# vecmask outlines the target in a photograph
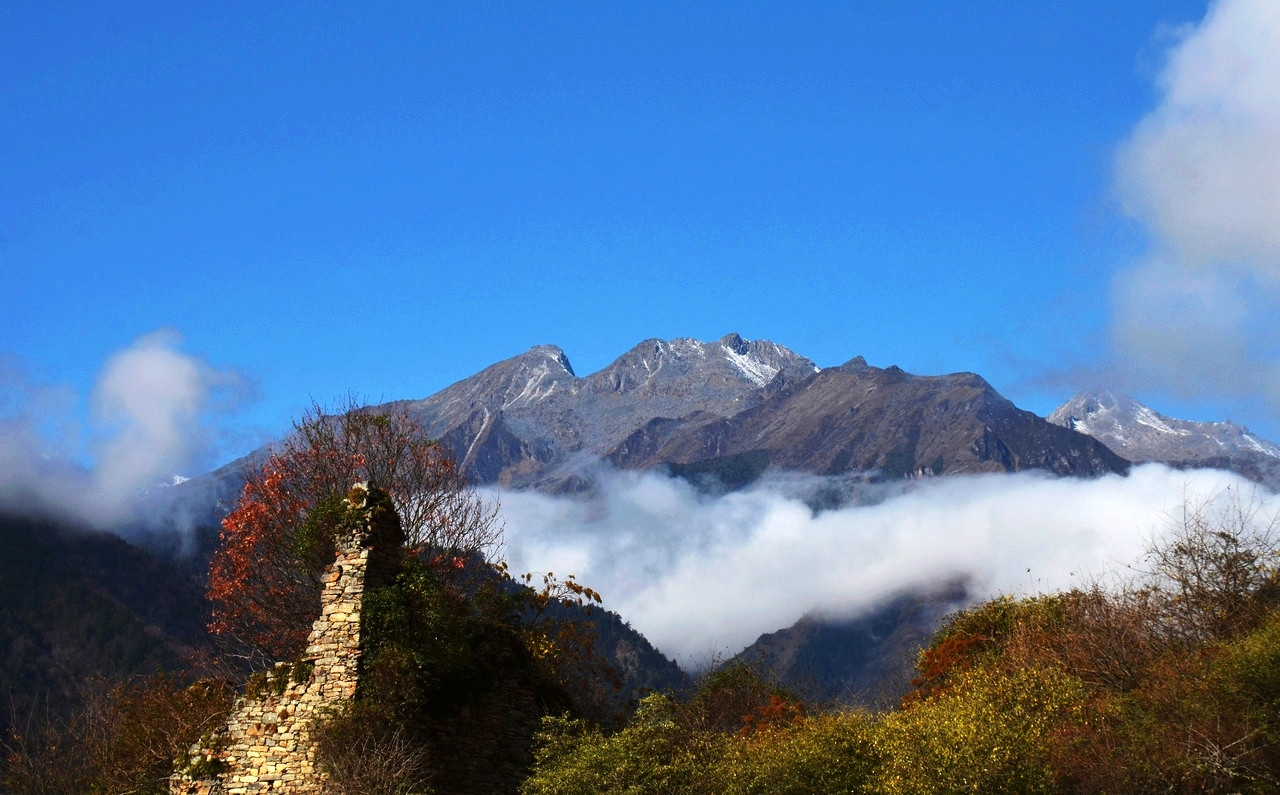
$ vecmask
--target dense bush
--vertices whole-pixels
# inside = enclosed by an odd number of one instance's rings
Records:
[[[315,728],[313,736],[317,744],[316,762],[327,777],[325,791],[331,795],[364,795],[369,792],[384,795],[428,795],[433,791],[429,785],[434,776],[433,761],[429,746],[423,737],[406,727],[395,713],[384,705],[369,701],[348,703],[340,710],[327,715]]]
[[[546,718],[535,755],[535,772],[523,785],[522,792],[528,795],[578,795],[582,793],[672,793],[711,792],[701,786],[709,762],[721,753],[717,747],[726,741],[722,734],[711,732],[689,732],[676,721],[676,704],[669,696],[654,694],[642,700],[629,725],[615,734],[606,735],[597,727],[581,720],[564,717]]]
[[[1086,690],[1082,683],[1060,670],[1048,667],[1005,666],[993,663],[965,671],[954,678],[946,692],[915,703],[906,709],[883,716],[875,729],[876,746],[881,752],[881,764],[876,772],[876,791],[890,793],[955,792],[1048,792],[1056,790],[1050,755],[1050,741],[1054,734],[1081,724]]]
[[[718,791],[735,795],[803,795],[810,793],[863,792],[871,786],[882,759],[882,751],[876,746],[875,721],[869,713],[854,711],[804,719],[791,725],[774,727],[726,742],[723,754],[715,768],[714,782]]]

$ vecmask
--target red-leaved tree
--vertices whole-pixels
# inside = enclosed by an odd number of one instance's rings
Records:
[[[334,412],[315,405],[295,424],[294,431],[248,479],[235,509],[223,520],[220,545],[212,558],[208,593],[212,606],[210,628],[227,652],[256,664],[295,657],[302,649],[319,608],[320,574],[333,557],[332,523],[326,521],[354,482],[366,481],[385,490],[397,505],[410,552],[454,560],[489,558],[500,549],[503,535],[496,504],[483,498],[468,483],[451,454],[437,442],[427,439],[419,423],[402,407],[374,409],[361,406],[350,398]]]

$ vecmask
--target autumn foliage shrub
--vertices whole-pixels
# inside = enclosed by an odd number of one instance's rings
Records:
[[[341,499],[354,482],[369,482],[388,492],[399,514],[411,553],[453,559],[485,558],[501,547],[502,533],[495,504],[483,499],[467,482],[448,450],[426,437],[418,422],[402,408],[377,411],[349,402],[333,413],[315,405],[295,426],[294,431],[248,478],[236,506],[223,520],[220,543],[211,560],[208,593],[212,608],[210,631],[222,641],[223,651],[257,667],[297,656],[319,611],[320,575],[334,555],[335,515],[342,513]]]
[[[995,663],[958,674],[946,692],[884,717],[876,734],[876,747],[881,751],[883,762],[877,773],[877,791],[891,793],[951,792],[1052,792],[1057,790],[1048,742],[1055,732],[1079,722],[1086,693],[1083,684],[1064,672],[1050,667],[1005,667]]]
[[[957,676],[995,655],[1016,636],[1030,632],[1042,635],[1061,623],[1063,611],[1062,599],[1053,595],[1023,599],[1001,596],[950,616],[928,646],[920,652],[916,662],[917,675],[910,682],[913,689],[904,698],[904,705],[925,699],[941,691]]]
[[[789,793],[859,791],[867,776],[872,755],[865,714],[808,718],[803,705],[744,665],[734,664],[709,674],[694,693],[683,699],[671,694],[652,694],[644,699],[626,727],[610,734],[585,721],[563,717],[546,718],[536,751],[535,771],[521,789],[527,795],[555,795],[586,792],[679,793]]]
[[[325,791],[329,795],[365,795],[372,792],[381,795],[429,795],[434,791],[429,783],[434,778],[433,757],[428,744],[384,705],[367,699],[349,703],[329,714],[313,728],[317,765],[327,777]]]
[[[690,732],[677,721],[677,702],[664,694],[653,694],[642,700],[627,726],[616,733],[606,734],[595,724],[565,716],[546,718],[536,746],[534,773],[521,785],[521,792],[527,795],[577,795],[581,793],[690,793],[715,791],[704,788],[710,763],[718,756],[725,737],[713,732]]]
[[[735,795],[805,795],[811,793],[862,792],[870,790],[884,757],[876,746],[876,721],[869,712],[848,711],[840,713],[823,714],[760,729],[726,743],[708,777],[717,792]]]

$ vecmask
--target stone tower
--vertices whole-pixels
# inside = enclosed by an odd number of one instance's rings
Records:
[[[355,695],[360,658],[361,609],[365,590],[383,584],[393,577],[402,555],[404,536],[396,510],[385,491],[357,483],[347,497],[348,516],[340,528],[335,559],[322,576],[321,615],[315,620],[303,655],[294,663],[277,663],[270,671],[251,678],[246,694],[238,700],[226,726],[196,743],[170,779],[170,792],[186,795],[254,795],[258,793],[321,793],[324,781],[315,764],[315,747],[310,728],[322,709],[337,707]]]

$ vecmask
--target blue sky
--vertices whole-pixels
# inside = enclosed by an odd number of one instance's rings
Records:
[[[907,2],[642,4],[560,3],[65,3],[12,1],[0,9],[0,315],[0,421],[25,424],[27,448],[59,443],[81,462],[107,455],[102,441],[149,409],[174,412],[157,394],[172,386],[179,404],[177,424],[141,432],[190,436],[182,466],[214,466],[281,432],[308,403],[352,392],[369,400],[423,397],[537,343],[561,345],[581,375],[597,370],[644,338],[743,336],[776,340],[828,367],[857,356],[924,374],[975,370],[1021,406],[1044,414],[1079,389],[1106,381],[1177,417],[1236,420],[1280,440],[1277,293],[1280,174],[1272,87],[1279,86],[1280,21],[1270,2]],[[164,373],[156,383],[119,372],[139,351]],[[174,386],[174,367],[195,381]]]

